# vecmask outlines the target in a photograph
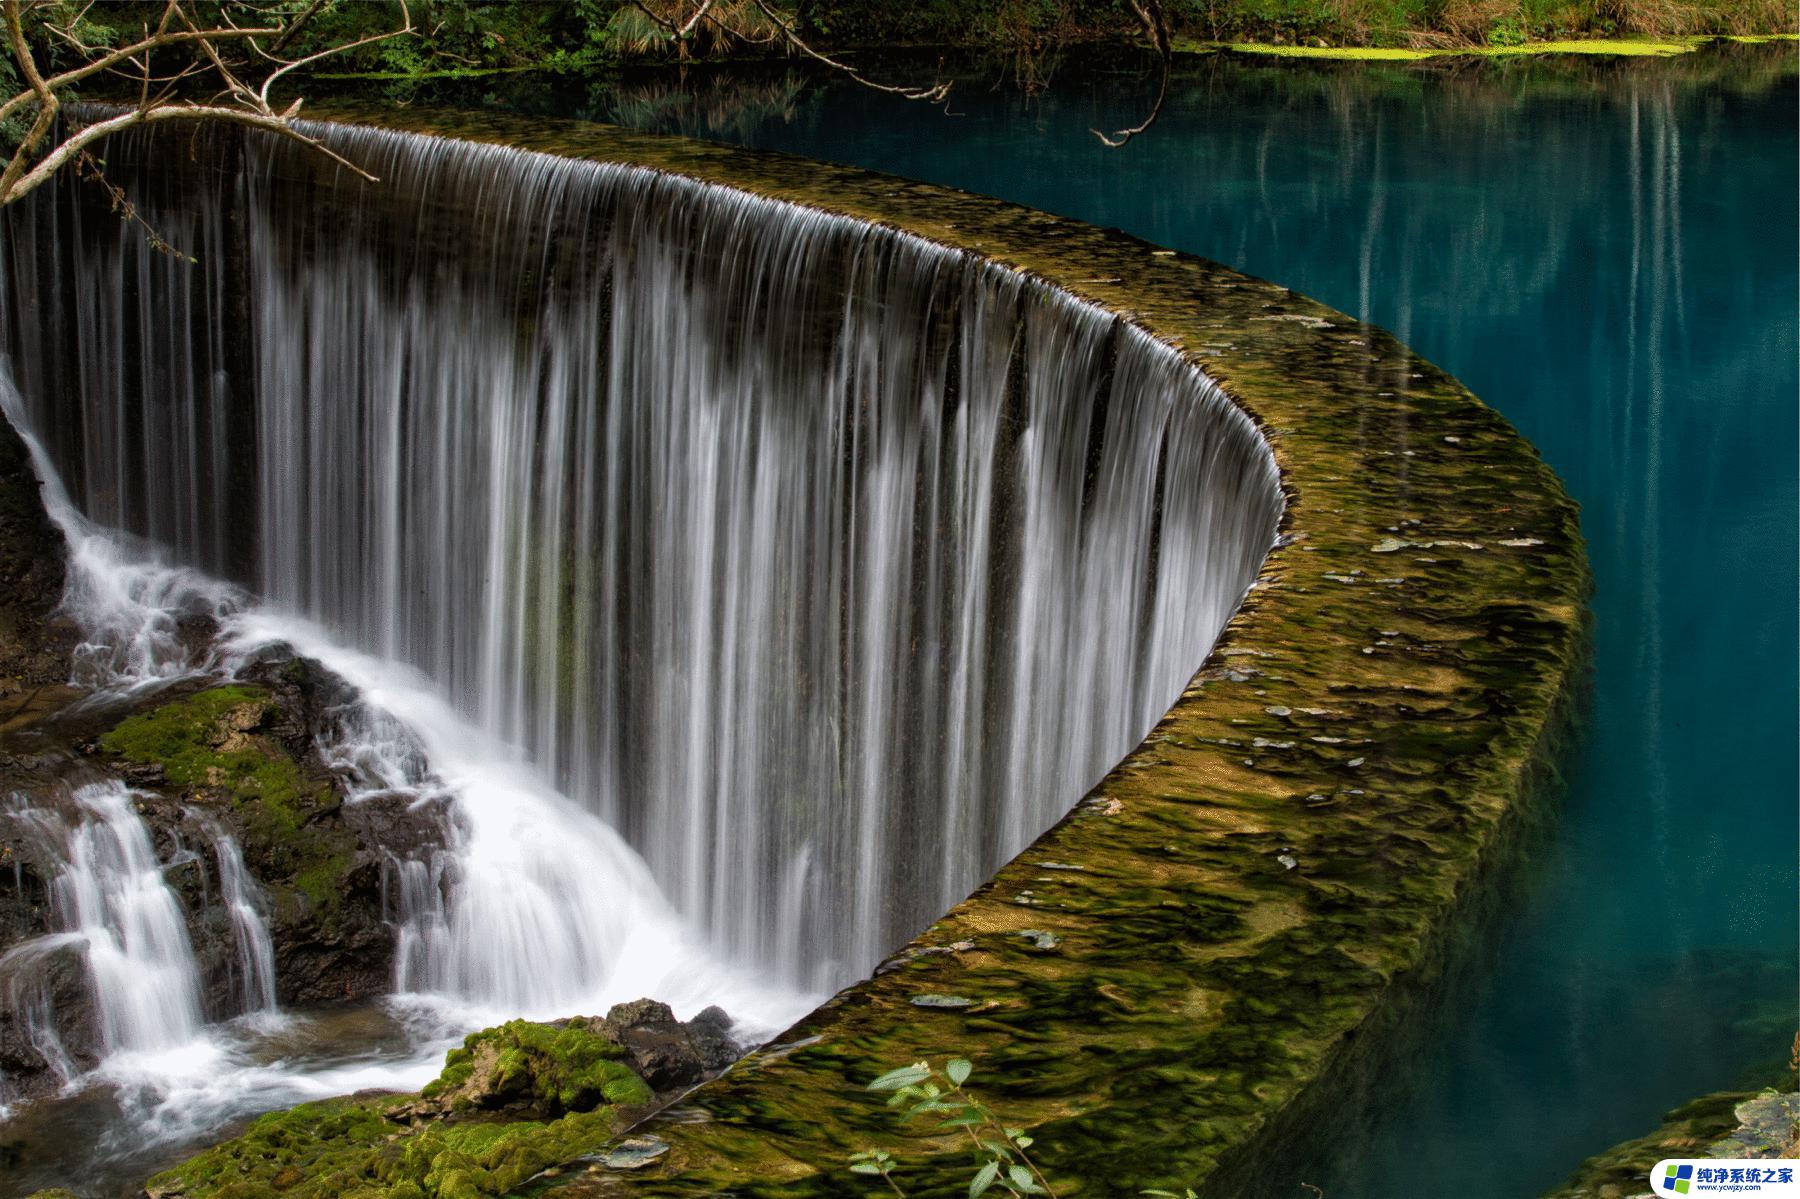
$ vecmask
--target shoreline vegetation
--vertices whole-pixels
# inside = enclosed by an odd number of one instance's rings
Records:
[[[1261,60],[1393,64],[1523,60],[1630,60],[1675,58],[1707,50],[1744,46],[1790,45],[1800,49],[1800,33],[1771,33],[1742,35],[1561,39],[1510,45],[1461,45],[1433,48],[1258,42],[1209,42],[1177,37],[1171,47],[1176,66],[1222,57]],[[642,58],[612,62],[539,61],[504,65],[456,66],[398,70],[317,71],[312,78],[324,82],[426,82],[436,80],[469,80],[550,72],[576,73],[608,67],[655,69],[660,60]],[[776,66],[784,57],[766,52],[752,56],[740,53],[711,56],[688,65],[726,68],[733,65]],[[883,52],[916,61],[934,49],[950,54],[967,54],[967,47],[896,47]],[[1121,46],[1095,42],[1068,49],[1117,52]],[[849,59],[859,51],[834,48],[833,52]]]
[[[1464,45],[1431,49],[1345,45],[1300,45],[1264,42],[1211,42],[1177,39],[1172,47],[1176,62],[1221,55],[1350,62],[1419,62],[1458,59],[1506,59],[1565,56],[1600,58],[1670,58],[1721,45],[1800,44],[1800,33],[1774,33],[1752,35],[1563,39],[1504,46]],[[484,78],[558,69],[576,69],[576,65],[543,62],[498,66],[466,66],[408,71],[377,70],[318,72],[313,78],[330,81],[389,81]],[[721,57],[707,62],[728,63],[734,57]],[[932,47],[908,47],[916,53]]]
[[[1172,53],[1177,60],[1221,54],[1382,62],[1568,55],[1626,57],[1673,56],[1718,43],[1796,41],[1800,17],[1781,0],[1164,0]],[[754,0],[713,0],[708,20],[680,39],[630,0],[580,0],[568,4],[528,0],[413,0],[419,16],[413,36],[372,40],[401,19],[398,0],[324,6],[302,30],[298,51],[345,46],[311,74],[320,79],[424,80],[546,70],[572,72],[673,62],[768,62],[797,57]],[[1152,53],[1143,31],[1120,0],[931,0],[911,5],[871,5],[853,0],[798,0],[781,6],[809,46],[865,64],[896,56],[916,63],[921,55],[992,58],[1025,83],[1042,78],[1044,63],[1068,51]],[[137,27],[150,4],[124,3],[88,10],[78,21],[88,43],[106,46]],[[674,0],[644,0],[650,9],[673,9]],[[54,62],[59,47],[43,48]]]
[[[1672,57],[1719,44],[1765,44],[1779,42],[1800,42],[1800,37],[1790,32],[1746,35],[1557,39],[1509,44],[1475,44],[1430,48],[1342,45],[1299,45],[1249,42],[1217,44],[1177,40],[1173,46],[1177,56],[1226,52],[1279,57],[1355,61],[1415,61],[1462,57],[1485,58],[1562,55],[1630,57]]]

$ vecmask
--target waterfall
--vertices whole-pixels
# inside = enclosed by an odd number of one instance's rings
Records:
[[[84,937],[103,1044],[111,1052],[162,1049],[190,1041],[202,1023],[197,966],[178,898],[165,881],[145,823],[131,807],[134,793],[115,781],[83,786],[72,798],[91,818],[78,822],[68,834],[68,869],[51,883],[56,907],[64,926]]]
[[[274,949],[271,937],[259,903],[259,890],[245,868],[240,848],[229,834],[215,833],[213,847],[220,880],[221,899],[229,916],[236,951],[237,967],[236,977],[238,1011],[248,1014],[272,1013],[277,1007]]]
[[[13,948],[0,963],[0,972],[22,980],[31,978],[33,961],[60,947],[77,944],[83,953],[102,1048],[109,1054],[157,1051],[190,1042],[202,1025],[199,971],[178,895],[166,883],[147,825],[132,806],[137,794],[114,780],[80,786],[68,797],[68,813],[36,807],[13,808],[7,815],[45,846],[47,857],[63,864],[49,883],[56,932]],[[34,1043],[44,1048],[56,1043],[48,1011],[26,1009]],[[69,1074],[67,1056],[58,1046],[44,1056]]]
[[[666,902],[641,860],[602,820],[559,794],[517,750],[476,727],[446,704],[430,683],[405,666],[347,648],[309,620],[250,601],[240,590],[193,569],[167,563],[156,546],[99,528],[74,508],[62,479],[36,435],[21,433],[41,481],[47,510],[71,547],[63,607],[84,632],[76,675],[108,692],[127,694],[200,672],[228,678],[275,647],[314,658],[350,686],[358,700],[317,748],[329,769],[345,782],[348,804],[391,793],[447,810],[451,843],[421,860],[390,855],[387,879],[397,939],[395,990],[430,1009],[429,1033],[469,1029],[517,1017],[550,1019],[576,1011],[599,1011],[649,992],[685,1013],[725,1004],[746,1037],[777,1031],[807,1007],[808,996],[716,960]],[[274,950],[235,840],[202,815],[218,861],[223,899],[234,929],[244,1012],[274,1011]],[[25,400],[0,369],[0,415],[22,426]],[[214,631],[202,655],[172,630],[198,617]],[[27,807],[17,819],[41,823],[45,813]]]
[[[303,639],[413,728],[434,771],[463,798],[450,857],[394,869],[403,984],[525,1010],[594,983],[592,961],[629,958],[628,936],[590,914],[630,901],[662,921],[660,895],[722,951],[807,988],[838,986],[868,969],[1065,812],[1167,710],[1239,601],[1272,539],[1281,501],[1272,460],[1254,427],[1203,375],[1132,325],[1015,271],[891,230],[660,173],[407,135],[319,127],[317,133],[386,182],[365,189],[284,144],[219,130],[184,135],[180,170],[161,171],[155,133],[116,140],[107,167],[161,234],[199,261],[157,255],[75,187],[51,189],[10,218],[0,252],[4,348],[34,430],[88,518],[167,547],[172,562],[230,580],[266,601],[262,633]]]

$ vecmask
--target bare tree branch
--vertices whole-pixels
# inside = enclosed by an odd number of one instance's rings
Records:
[[[188,32],[160,32],[46,80],[49,87],[59,91],[120,63],[151,51],[200,42],[213,42],[241,38],[245,39],[281,33],[279,28],[204,30]],[[11,115],[33,98],[31,92],[22,92],[0,107],[0,121]],[[20,7],[14,0],[7,0],[6,8],[10,11]]]
[[[47,79],[38,68],[25,27],[26,14],[41,8],[43,0],[0,0],[0,14],[5,44],[28,87],[0,106],[0,121],[36,105],[36,116],[0,171],[0,206],[26,195],[73,162],[84,178],[99,179],[99,167],[88,149],[107,136],[133,126],[174,121],[215,121],[266,130],[299,142],[372,182],[373,175],[294,126],[301,100],[277,111],[271,93],[278,80],[321,59],[414,32],[408,0],[400,0],[401,26],[290,60],[278,56],[325,1],[316,0],[285,24],[238,26],[227,8],[220,11],[221,26],[203,26],[191,16],[183,0],[168,0],[155,29],[129,45],[99,54],[85,45],[78,33],[79,13],[63,28],[42,19],[40,26],[66,45],[95,57]],[[63,107],[60,92],[103,71],[123,75],[139,85],[136,107],[65,133],[57,143],[43,150]],[[203,74],[214,75],[221,86],[212,101],[176,100],[178,85]],[[152,65],[155,54],[171,50],[186,50],[192,58],[178,69],[161,75]],[[114,209],[142,223],[142,219],[112,184],[99,180],[113,195]],[[219,47],[234,44],[244,45],[256,58],[228,61]],[[247,83],[245,65],[259,59],[274,68]],[[251,6],[250,12],[262,18],[267,11]],[[267,50],[259,39],[274,38]]]
[[[650,8],[641,0],[632,0],[632,4],[658,25],[667,30],[678,40],[687,38],[706,16],[717,0],[703,0],[686,21],[679,24],[673,19],[665,18]]]
[[[28,84],[29,95],[38,99],[39,110],[36,118],[0,174],[0,203],[27,172],[31,155],[47,136],[54,124],[60,107],[56,93],[39,72],[23,30],[20,0],[4,0],[0,15],[4,19],[6,39],[22,76]],[[0,120],[8,114],[0,111]]]
[[[298,32],[325,4],[327,0],[313,0],[309,7],[296,16],[288,25],[286,29],[269,49],[269,55],[279,55]],[[410,27],[410,15],[405,23]]]
[[[156,106],[147,110],[135,108],[84,127],[63,140],[0,196],[0,203],[11,202],[46,182],[55,172],[88,147],[106,137],[134,126],[173,121],[213,121],[266,130],[294,140],[326,156],[370,182],[379,182],[378,178],[316,139],[300,131],[292,123],[300,106],[298,101],[287,110],[278,114],[265,114],[234,106],[175,104]]]
[[[1102,143],[1111,148],[1121,147],[1151,127],[1159,116],[1168,94],[1173,62],[1169,27],[1160,0],[1127,0],[1159,55],[1161,67],[1158,91],[1147,117],[1136,126],[1115,131],[1110,135],[1097,129],[1091,130]]]
[[[258,100],[262,108],[266,110],[270,103],[269,92],[276,80],[290,72],[322,59],[413,32],[412,17],[406,0],[399,0],[403,24],[397,29],[365,37],[356,41],[335,46],[284,64],[266,77],[258,93]]]
[[[792,21],[783,17],[764,0],[753,0],[755,5],[780,31],[785,41],[806,56],[844,74],[862,86],[877,91],[900,96],[906,99],[936,102],[946,99],[952,87],[952,81],[944,80],[923,88],[888,86],[868,79],[851,66],[818,51],[806,43],[799,35]]]

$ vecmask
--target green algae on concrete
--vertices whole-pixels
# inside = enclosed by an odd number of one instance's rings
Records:
[[[152,1199],[479,1199],[508,1194],[547,1168],[605,1147],[617,1134],[633,1109],[651,1101],[650,1088],[620,1060],[624,1051],[579,1020],[556,1026],[516,1021],[472,1034],[448,1054],[444,1071],[418,1095],[388,1095],[327,1100],[261,1116],[245,1133],[149,1180],[145,1190]]]
[[[841,992],[779,1039],[636,1130],[668,1148],[630,1173],[589,1164],[533,1185],[554,1195],[779,1196],[866,1194],[845,1160],[855,1150],[887,1148],[909,1195],[964,1194],[969,1155],[952,1136],[905,1130],[863,1085],[895,1064],[953,1053],[976,1061],[986,1102],[1036,1139],[1032,1152],[1063,1196],[1132,1194],[1147,1186],[1233,1197],[1295,1193],[1294,1151],[1341,1133],[1334,1103],[1400,1044],[1396,1015],[1432,981],[1505,851],[1523,802],[1542,779],[1583,663],[1587,574],[1573,505],[1547,467],[1503,419],[1384,331],[1217,264],[1006,203],[826,164],[568,122],[341,106],[336,117],[673,173],[894,228],[1025,272],[1143,328],[1210,375],[1258,423],[1279,465],[1287,504],[1279,542],[1210,656],[1166,717],[1070,814],[867,980]]]

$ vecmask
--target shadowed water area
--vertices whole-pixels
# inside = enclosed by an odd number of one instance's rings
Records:
[[[1661,1113],[1695,1095],[1770,1078],[1794,1029],[1795,674],[1796,92],[1792,47],[1723,47],[1668,61],[1559,61],[1413,67],[1212,60],[1188,65],[1156,130],[1124,151],[1105,151],[1086,130],[1133,124],[1150,98],[1140,75],[1060,68],[1036,96],[970,77],[944,112],[795,72],[706,73],[602,83],[480,82],[478,103],[599,119],[835,160],[1003,197],[1191,251],[1280,282],[1390,329],[1500,410],[1540,449],[1580,503],[1596,585],[1594,686],[1554,821],[1416,1056],[1374,1099],[1342,1115],[1371,1129],[1313,1176],[1334,1199],[1404,1194],[1512,1197],[1553,1187],[1585,1156],[1656,1125]]]

